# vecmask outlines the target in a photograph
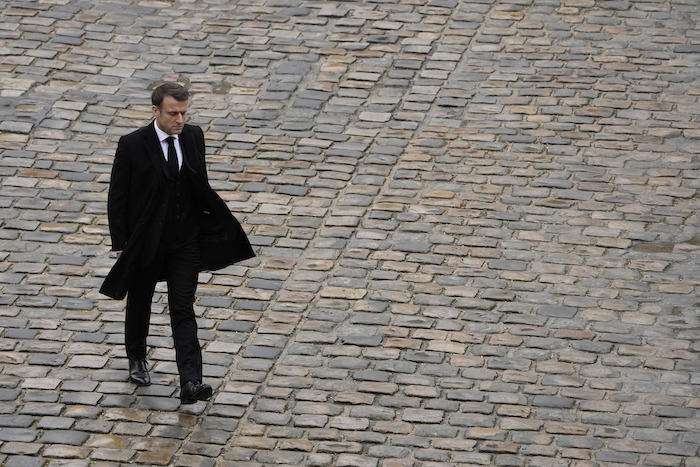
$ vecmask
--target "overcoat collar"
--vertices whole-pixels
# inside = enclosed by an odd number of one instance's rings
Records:
[[[158,175],[167,177],[167,166],[160,142],[156,133],[154,120],[146,128],[146,132],[144,140],[144,144],[147,152],[153,164],[157,169]],[[183,154],[183,168],[193,172],[193,168],[190,163],[188,154],[196,154],[196,144],[194,138],[189,130],[188,125],[185,125],[182,132],[179,136],[181,147]]]

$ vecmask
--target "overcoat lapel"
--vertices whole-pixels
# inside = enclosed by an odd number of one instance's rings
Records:
[[[159,179],[163,176],[167,176],[167,165],[162,150],[161,145],[154,127],[154,122],[151,122],[147,128],[146,137],[144,140],[144,146],[149,157],[155,168]]]
[[[193,135],[188,131],[185,128],[180,135],[180,143],[183,154],[183,168],[193,173],[197,172],[197,165],[194,163],[196,158],[197,151],[196,146],[196,142]]]

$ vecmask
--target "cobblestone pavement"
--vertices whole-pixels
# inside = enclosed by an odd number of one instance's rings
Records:
[[[136,1],[36,0],[0,2],[0,288],[0,465],[357,466],[700,466],[700,387],[698,293],[700,287],[699,144],[700,7],[698,0],[379,0],[375,1],[231,0]],[[117,139],[150,119],[149,91],[159,80],[178,80],[192,86],[191,121],[206,130],[211,182],[245,226],[260,256],[218,272],[202,274],[197,304],[207,381],[216,389],[211,401],[180,407],[165,294],[159,285],[150,338],[153,385],[142,389],[128,383],[123,342],[124,303],[107,299],[96,291],[111,265],[105,195]]]

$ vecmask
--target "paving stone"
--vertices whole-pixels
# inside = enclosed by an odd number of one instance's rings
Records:
[[[0,431],[0,440],[7,442],[19,441],[22,442],[33,442],[37,438],[38,432],[34,430],[26,428],[2,428]]]

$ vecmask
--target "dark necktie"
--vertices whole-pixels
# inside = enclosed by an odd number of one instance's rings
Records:
[[[177,155],[176,150],[174,144],[174,137],[170,136],[166,138],[168,145],[168,158],[167,163],[169,175],[173,178],[176,178],[179,171]]]

